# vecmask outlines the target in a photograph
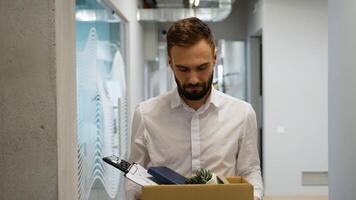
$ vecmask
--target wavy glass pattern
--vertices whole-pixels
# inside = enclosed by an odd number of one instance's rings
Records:
[[[86,1],[76,1],[77,9],[77,13],[89,13],[90,15],[85,15],[77,16],[76,26],[77,30],[77,116],[78,133],[77,138],[78,164],[78,191],[80,200],[97,199],[123,199],[123,177],[120,171],[102,162],[102,157],[112,155],[116,155],[125,158],[127,157],[127,144],[128,140],[127,135],[128,128],[127,121],[127,102],[125,72],[125,63],[122,54],[124,50],[123,43],[124,35],[119,35],[122,33],[123,25],[119,20],[106,19],[102,13],[107,12],[103,6],[92,0]],[[93,16],[100,12],[100,18]]]

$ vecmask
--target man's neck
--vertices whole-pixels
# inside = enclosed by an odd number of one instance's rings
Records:
[[[195,110],[198,110],[201,106],[205,104],[211,93],[212,88],[211,90],[210,88],[210,90],[202,99],[194,101],[188,99],[184,97],[182,97],[182,98],[187,105]]]

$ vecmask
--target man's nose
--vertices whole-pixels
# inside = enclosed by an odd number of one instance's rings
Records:
[[[199,78],[197,73],[195,72],[191,72],[189,79],[189,84],[194,85],[198,84],[199,82]]]

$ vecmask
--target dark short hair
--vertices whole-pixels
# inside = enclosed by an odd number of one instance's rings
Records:
[[[195,44],[200,41],[200,40],[205,39],[211,47],[213,51],[215,51],[215,47],[214,38],[211,30],[208,25],[199,19],[195,17],[190,17],[192,18],[188,18],[177,21],[176,22],[172,24],[167,33],[167,49],[169,57],[170,55],[170,51],[173,46],[185,47],[189,47]]]

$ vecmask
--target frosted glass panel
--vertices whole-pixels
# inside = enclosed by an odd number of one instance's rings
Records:
[[[116,15],[114,18],[111,11],[105,10],[103,6],[94,1],[86,1],[82,0],[76,2],[77,7],[76,11],[77,49],[77,111],[78,115],[77,120],[78,134],[77,138],[78,152],[78,185],[79,199],[83,200],[94,199],[123,199],[123,177],[120,171],[102,162],[102,156],[116,155],[125,158],[127,157],[127,144],[128,140],[127,135],[128,126],[127,121],[127,96],[125,74],[124,48],[123,41],[125,36],[121,34],[124,26]]]
[[[218,60],[217,66],[215,72],[215,78],[216,88],[223,92],[239,99],[246,100],[246,73],[245,50],[245,43],[241,41],[232,41],[220,40],[218,43],[218,50],[217,54]]]

